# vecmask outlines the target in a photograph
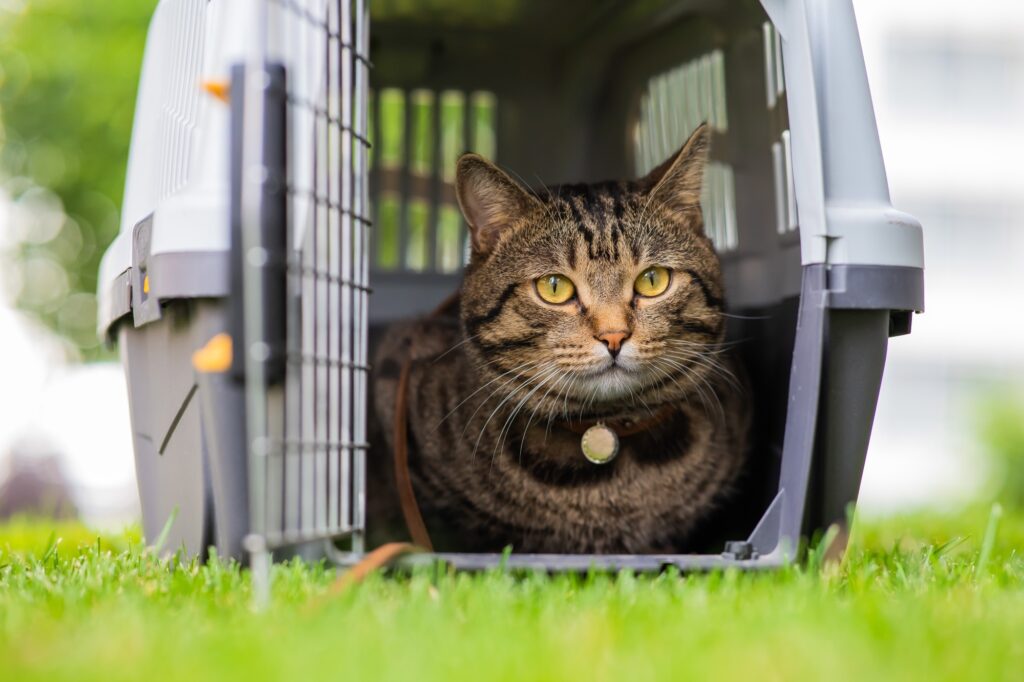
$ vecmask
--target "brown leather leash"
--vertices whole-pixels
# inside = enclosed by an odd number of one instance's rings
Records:
[[[371,573],[385,567],[406,554],[421,552],[433,552],[433,545],[422,516],[412,485],[408,463],[408,388],[412,357],[407,357],[402,363],[396,392],[393,431],[393,449],[396,489],[406,525],[413,543],[397,542],[387,543],[367,554],[351,568],[334,581],[328,594],[336,595],[361,582]],[[451,293],[429,316],[439,316],[456,303],[460,292]]]
[[[394,419],[394,443],[393,448],[396,488],[405,522],[413,542],[431,552],[433,551],[433,545],[422,516],[412,485],[408,462],[407,403],[408,384],[412,361],[407,359],[403,362],[398,383]]]
[[[351,568],[336,579],[329,589],[328,596],[334,596],[342,593],[350,587],[361,582],[370,574],[390,564],[400,557],[409,554],[424,552],[423,548],[410,543],[398,542],[392,542],[380,546],[367,554]]]
[[[336,579],[329,590],[329,595],[339,595],[352,586],[361,582],[370,574],[385,567],[404,555],[419,552],[433,552],[433,545],[422,516],[411,481],[408,463],[408,430],[407,426],[408,386],[412,360],[408,357],[402,364],[397,387],[393,431],[394,444],[393,449],[396,488],[405,522],[413,543],[399,542],[386,543],[367,554],[351,568]]]
[[[433,553],[433,545],[427,529],[412,485],[408,461],[408,384],[413,358],[407,357],[402,364],[396,394],[393,430],[393,448],[396,488],[404,520],[413,542]],[[451,294],[436,307],[428,317],[435,318],[443,314],[457,303],[461,291],[456,291]]]

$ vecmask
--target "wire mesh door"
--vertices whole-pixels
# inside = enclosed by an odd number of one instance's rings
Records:
[[[239,181],[246,382],[246,414],[249,457],[251,534],[247,541],[256,577],[265,576],[268,552],[286,545],[351,536],[354,551],[362,551],[366,453],[368,241],[369,233],[367,174],[368,10],[366,0],[273,0],[256,6],[259,26],[245,68]],[[283,293],[281,305],[274,305],[274,294]]]

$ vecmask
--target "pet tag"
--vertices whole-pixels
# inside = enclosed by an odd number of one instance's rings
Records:
[[[595,464],[606,464],[615,458],[619,449],[619,440],[614,431],[602,423],[598,423],[585,431],[581,439],[581,449],[587,460]]]

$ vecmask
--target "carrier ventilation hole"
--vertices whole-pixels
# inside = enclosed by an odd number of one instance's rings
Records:
[[[173,16],[161,25],[180,27],[180,35],[174,34],[174,51],[167,51],[174,57],[152,63],[149,68],[146,83],[163,83],[159,96],[158,123],[151,128],[159,133],[159,137],[146,142],[158,146],[153,158],[164,160],[158,167],[157,199],[168,198],[188,183],[194,134],[198,123],[201,92],[194,86],[200,77],[201,62],[193,56],[201,53],[205,31],[204,3],[197,0],[178,0],[161,6],[162,11]],[[166,31],[159,37],[168,40]]]
[[[651,78],[640,98],[639,115],[634,131],[634,154],[636,175],[643,175],[680,148],[692,131],[702,122],[707,122],[714,132],[724,135],[728,131],[725,60],[722,50],[714,50]],[[738,246],[738,229],[736,219],[734,174],[731,165],[720,161],[711,161],[707,167],[702,195],[702,205],[706,232],[720,252],[734,251]]]
[[[785,86],[781,37],[771,22],[765,22],[762,26],[767,104],[768,109],[774,109],[785,92]]]
[[[772,144],[771,152],[772,156],[776,213],[776,225],[778,234],[783,235],[798,230],[798,218],[792,160],[791,138],[789,130],[784,130],[781,134],[780,139]]]
[[[371,163],[371,182],[375,220],[372,262],[375,270],[450,273],[458,272],[467,261],[468,245],[466,228],[456,201],[454,179],[456,160],[466,150],[474,151],[495,161],[497,99],[491,92],[387,88],[370,93],[370,139],[374,141]]]

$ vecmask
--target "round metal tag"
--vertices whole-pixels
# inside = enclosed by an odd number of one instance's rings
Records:
[[[596,424],[585,431],[581,439],[581,449],[587,460],[595,464],[606,464],[615,458],[619,450],[619,439],[613,430],[603,424]]]

